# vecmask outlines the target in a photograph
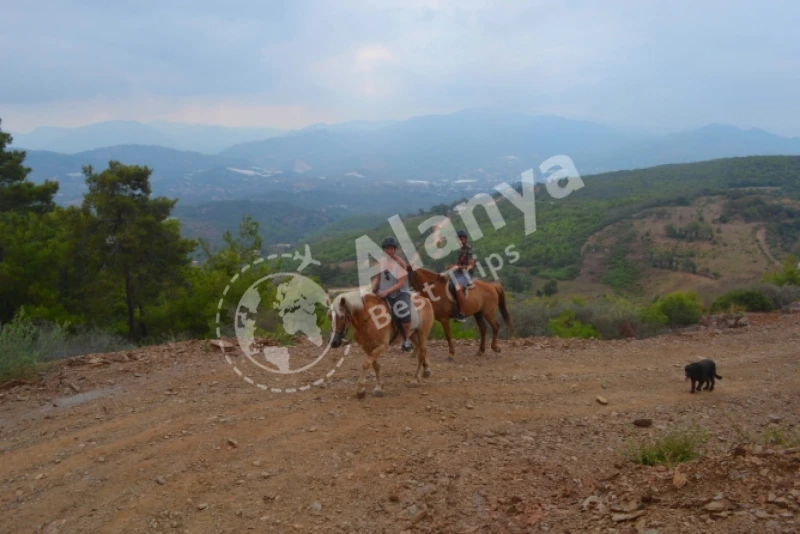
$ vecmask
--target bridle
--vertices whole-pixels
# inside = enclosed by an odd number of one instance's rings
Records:
[[[343,319],[341,327],[336,331],[336,335],[342,338],[350,322],[352,322],[352,317],[348,309],[345,307],[344,319]],[[338,316],[338,311],[333,312],[337,318]]]

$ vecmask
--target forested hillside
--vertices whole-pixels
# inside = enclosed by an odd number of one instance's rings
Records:
[[[506,225],[496,230],[483,207],[477,207],[474,213],[484,236],[470,242],[480,258],[484,258],[493,253],[503,255],[506,248],[513,244],[521,257],[504,275],[513,277],[533,275],[560,280],[574,279],[580,272],[583,246],[593,234],[617,222],[624,220],[645,209],[663,206],[687,206],[700,196],[725,193],[733,189],[760,187],[776,188],[779,195],[788,198],[800,198],[800,156],[768,156],[724,159],[698,163],[669,165],[632,171],[624,171],[583,177],[584,186],[562,199],[553,199],[542,184],[535,187],[537,232],[525,236],[522,213],[497,193],[493,194]],[[346,236],[309,242],[316,257],[328,265],[321,274],[331,277],[331,284],[346,285],[358,283],[354,268],[346,263],[356,260],[355,239],[365,234],[377,242],[393,232],[388,222],[365,231],[356,231]],[[403,218],[403,223],[427,266],[437,269],[455,258],[433,262],[424,253],[424,242],[432,231],[419,232],[419,224],[433,216],[448,215],[456,228],[463,228],[461,217],[452,209],[461,202],[448,205],[439,205],[417,216]]]
[[[174,199],[152,194],[150,167],[109,162],[106,168],[83,167],[86,192],[80,205],[64,207],[52,202],[59,185],[53,181],[37,185],[29,181],[24,152],[9,150],[10,136],[0,131],[0,323],[30,319],[74,335],[89,332],[119,336],[138,344],[179,337],[214,337],[218,302],[234,274],[240,275],[225,301],[235,303],[249,284],[269,273],[297,269],[297,259],[277,257],[241,274],[242,267],[272,252],[264,241],[274,221],[315,238],[306,240],[320,266],[310,265],[302,274],[318,278],[325,288],[356,285],[354,239],[366,233],[376,242],[394,233],[387,222],[377,226],[373,215],[330,220],[323,210],[283,210],[278,203],[253,202],[253,214],[245,211],[216,212],[213,217],[239,220],[238,230],[215,236],[220,247],[213,247],[205,238],[189,239],[176,214],[197,222],[190,230],[202,235],[202,221],[212,207],[195,207],[181,213]],[[541,183],[535,188],[537,231],[526,237],[521,212],[498,194],[494,196],[505,225],[495,229],[482,206],[474,210],[484,236],[471,242],[484,269],[491,254],[504,263],[499,275],[515,303],[514,313],[523,316],[544,305],[525,298],[558,293],[560,284],[577,284],[574,294],[615,292],[630,296],[645,278],[629,266],[649,262],[649,268],[713,277],[728,256],[704,262],[663,251],[665,240],[714,240],[722,227],[721,241],[759,230],[760,245],[774,260],[753,267],[751,279],[797,250],[798,209],[792,200],[800,197],[800,157],[769,157],[738,158],[582,177],[585,185],[564,199],[553,199]],[[399,214],[420,253],[432,224],[420,225],[433,216],[449,216],[456,228],[464,227],[452,204],[438,204],[413,216]],[[616,223],[629,230],[614,233],[606,248],[611,251],[592,274],[586,269],[587,259],[600,248],[586,248]],[[274,310],[267,308],[258,322],[259,331],[285,341],[292,339],[283,330]],[[220,310],[220,324],[232,325],[233,310],[230,303]],[[438,270],[455,257],[434,261],[422,254],[424,266]],[[643,284],[656,295],[683,288],[678,284],[658,290],[655,284]],[[547,309],[547,317],[570,321],[559,307]],[[269,282],[261,287],[263,300],[276,292]],[[649,316],[659,324],[668,320],[668,315],[653,311]],[[702,207],[697,202],[714,194],[715,207]],[[546,316],[530,323],[548,329]],[[646,240],[642,220],[653,220]],[[603,330],[603,335],[619,335],[617,326]],[[667,210],[669,216],[658,220],[657,209]],[[794,272],[784,270],[784,278],[793,280]]]

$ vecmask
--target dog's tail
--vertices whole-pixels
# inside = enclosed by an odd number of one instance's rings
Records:
[[[721,379],[719,380],[723,379],[723,377],[718,375],[715,372],[714,375],[716,379]]]

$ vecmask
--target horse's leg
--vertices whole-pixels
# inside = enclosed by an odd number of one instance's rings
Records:
[[[375,372],[376,380],[376,386],[373,391],[373,395],[379,397],[383,396],[382,384],[380,376],[380,365],[378,361],[377,357],[372,359],[372,366]]]
[[[477,311],[474,316],[480,332],[480,345],[478,350],[477,355],[484,355],[485,353],[486,327],[486,323],[482,313]]]
[[[364,359],[362,366],[362,370],[360,376],[357,387],[357,398],[361,399],[365,397],[366,383],[366,372],[372,365],[371,356],[365,352]]]
[[[486,319],[489,323],[492,328],[493,333],[493,337],[491,347],[493,351],[497,353],[502,352],[498,345],[497,341],[499,329],[499,325],[495,317],[495,313],[494,312],[486,315]]]
[[[420,359],[422,363],[423,369],[423,377],[427,378],[431,375],[428,360],[427,336],[423,339],[423,335],[418,335],[420,350]]]
[[[445,318],[440,321],[441,324],[448,343],[448,351],[449,349],[448,360],[450,361],[454,361],[454,343],[452,338],[451,329],[450,318]]]
[[[418,364],[417,370],[415,376],[416,385],[420,385],[420,377],[428,378],[430,375],[429,365],[427,359],[427,349],[426,340],[423,340],[419,333],[420,332],[415,332],[412,336],[414,340],[414,352],[417,356]]]

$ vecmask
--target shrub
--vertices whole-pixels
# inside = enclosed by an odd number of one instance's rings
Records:
[[[800,286],[800,269],[798,269],[798,260],[796,256],[791,255],[785,259],[781,270],[775,273],[768,273],[763,276],[763,281],[772,283],[779,286],[789,285],[794,286]]]
[[[655,303],[656,310],[668,318],[668,325],[675,326],[690,325],[698,322],[703,317],[703,307],[696,293],[692,292],[674,292],[666,296]]]
[[[509,311],[512,317],[517,335],[522,337],[543,336],[553,335],[548,326],[549,320],[558,317],[566,307],[561,303],[557,297],[544,298],[540,297],[514,303],[509,307]]]
[[[623,454],[631,461],[635,463],[649,466],[664,465],[671,466],[675,464],[694,460],[702,455],[702,447],[709,437],[705,432],[676,430],[670,432],[659,438],[645,442],[641,442],[630,444]]]
[[[711,308],[712,313],[723,311],[732,307],[737,307],[750,312],[762,312],[774,310],[775,306],[774,301],[768,296],[762,293],[756,291],[740,290],[734,290],[718,298],[712,303]]]
[[[47,328],[34,324],[25,314],[23,309],[8,323],[0,325],[0,382],[17,379],[32,379],[36,374],[38,364],[50,358],[59,347],[63,347],[66,336],[65,329],[60,326]]]
[[[577,319],[575,311],[571,309],[567,309],[561,313],[558,317],[548,321],[548,326],[554,336],[564,338],[594,338],[598,337],[597,332],[593,325],[583,323]]]
[[[794,302],[800,301],[800,286],[786,285],[781,286],[770,283],[762,283],[754,285],[748,289],[752,291],[756,291],[768,297],[773,303],[775,309],[781,309]]]

